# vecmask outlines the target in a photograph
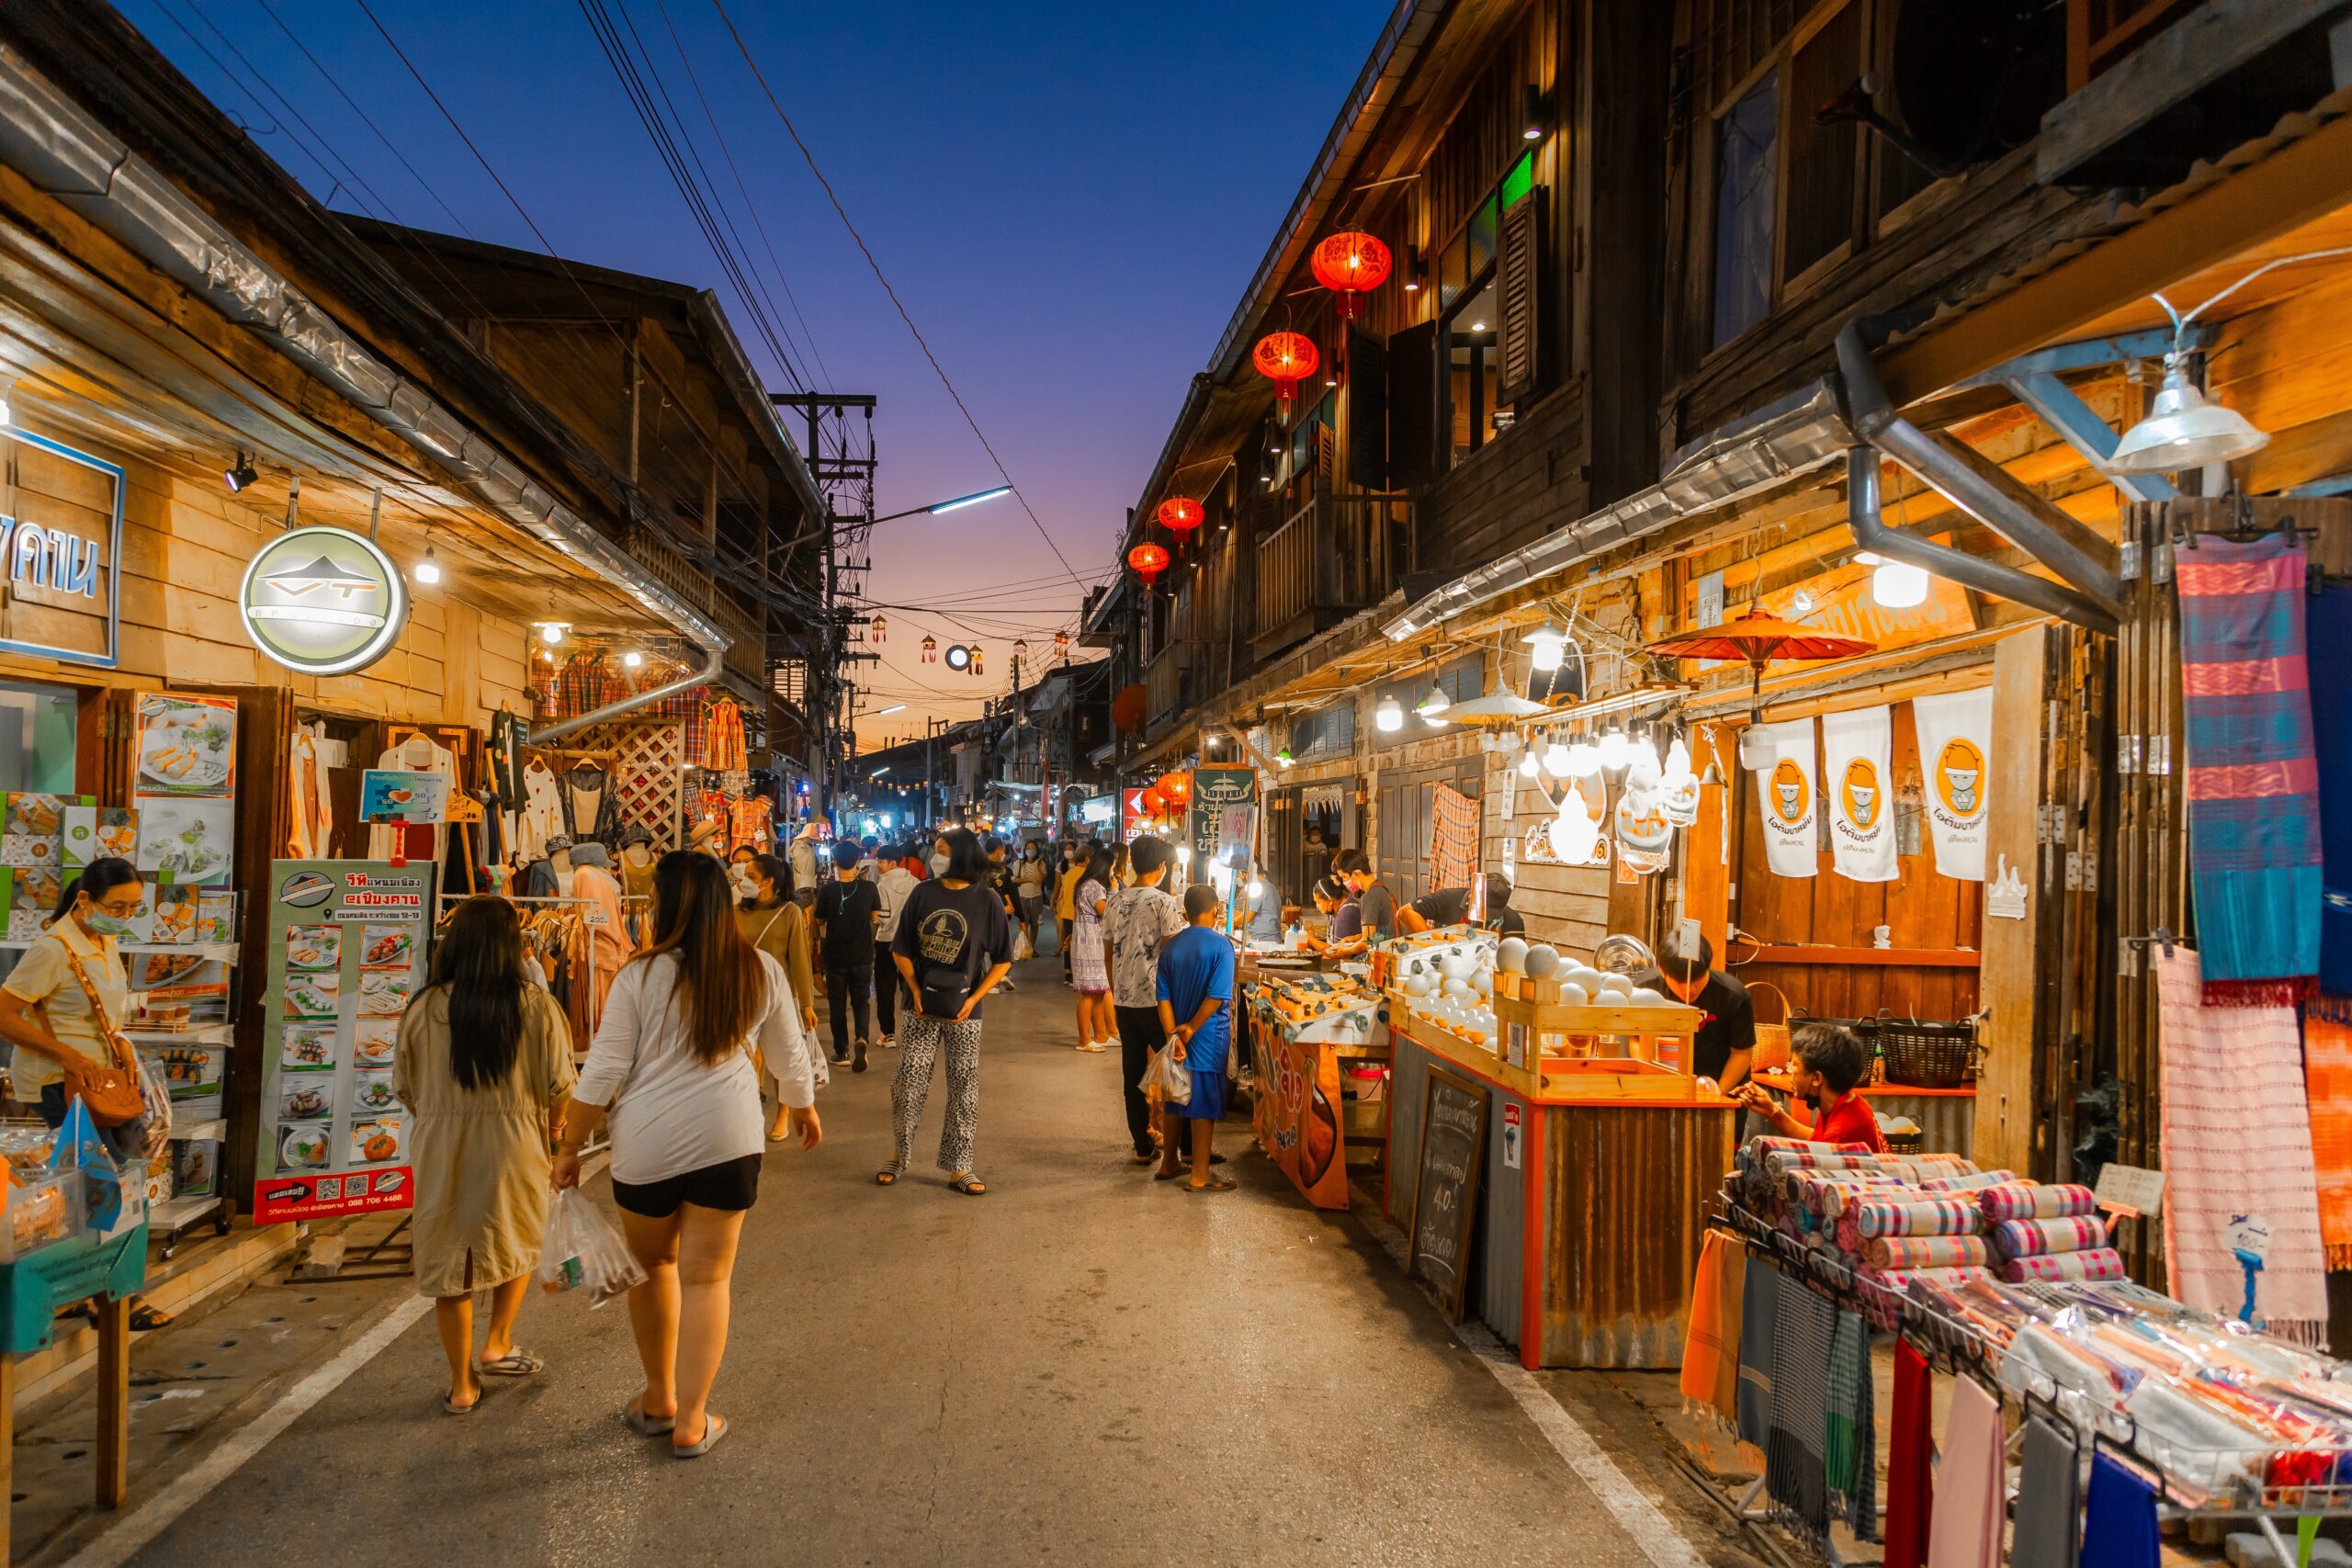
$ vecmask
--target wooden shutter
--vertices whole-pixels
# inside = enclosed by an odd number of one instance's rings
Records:
[[[1392,333],[1385,345],[1388,439],[1387,453],[1387,489],[1410,491],[1426,486],[1436,477],[1437,413],[1439,383],[1436,358],[1437,323],[1426,322]]]
[[[1347,483],[1361,490],[1383,491],[1387,488],[1386,355],[1384,344],[1377,337],[1350,329],[1348,336],[1349,355],[1343,396]]]
[[[1498,402],[1512,405],[1536,389],[1540,357],[1540,252],[1542,188],[1538,186],[1508,209],[1501,217],[1498,267]]]

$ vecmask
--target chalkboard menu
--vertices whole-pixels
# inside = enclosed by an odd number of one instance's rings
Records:
[[[1408,1271],[1428,1282],[1451,1319],[1458,1320],[1462,1314],[1482,1165],[1487,1143],[1487,1097],[1483,1085],[1431,1067],[1426,1082]]]

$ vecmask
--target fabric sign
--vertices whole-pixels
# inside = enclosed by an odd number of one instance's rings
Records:
[[[1917,697],[1913,704],[1936,868],[1940,874],[1955,880],[1982,882],[1985,879],[1986,806],[1990,781],[1987,762],[1993,716],[1992,692],[1989,687],[1968,692]]]
[[[1861,883],[1883,883],[1898,879],[1891,777],[1891,707],[1883,705],[1869,709],[1825,716],[1821,720],[1827,814],[1834,869],[1839,876]]]
[[[1785,877],[1814,877],[1817,872],[1814,720],[1805,719],[1758,726],[1758,755],[1765,763],[1757,775],[1768,862],[1771,872]]]

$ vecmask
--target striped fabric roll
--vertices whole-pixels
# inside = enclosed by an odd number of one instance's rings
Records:
[[[1952,1198],[1918,1199],[1907,1201],[1872,1197],[1849,1203],[1846,1217],[1862,1239],[1899,1235],[1911,1236],[1969,1234],[1981,1229],[1982,1217],[1974,1204]]]
[[[1976,1201],[1989,1223],[1998,1224],[2005,1221],[2051,1219],[2095,1214],[2098,1203],[2092,1189],[2074,1184],[2054,1185],[2013,1181],[2007,1185],[1984,1189],[1975,1194]]]
[[[1862,1257],[1871,1270],[1883,1271],[1985,1266],[1992,1260],[1984,1239],[1970,1235],[1884,1236],[1866,1242]]]
[[[1934,1192],[1958,1192],[1984,1189],[2013,1182],[2018,1179],[2012,1172],[2005,1170],[1932,1178],[1919,1182],[1923,1190]]]
[[[1864,1292],[1867,1314],[1876,1328],[1892,1331],[1896,1325],[1899,1314],[1899,1298],[1909,1294],[1909,1287],[1915,1282],[1954,1290],[1973,1282],[1992,1280],[1992,1270],[1981,1266],[1916,1269],[1864,1270],[1860,1278],[1879,1289]]]
[[[2005,1259],[2095,1250],[2108,1247],[2109,1236],[2105,1222],[2096,1216],[2077,1216],[2046,1219],[2005,1221],[1992,1227],[1990,1234],[1994,1250]]]
[[[2110,1247],[2086,1250],[2021,1257],[2010,1259],[2002,1266],[2001,1278],[2008,1283],[2066,1281],[2109,1281],[2125,1279],[2125,1270],[2119,1253]]]

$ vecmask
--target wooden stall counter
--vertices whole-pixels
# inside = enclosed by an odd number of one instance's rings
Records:
[[[1496,1050],[1392,1003],[1387,1213],[1412,1238],[1409,1263],[1458,1312],[1474,1315],[1516,1348],[1527,1368],[1670,1368],[1679,1366],[1707,1205],[1734,1154],[1738,1105],[1659,1062],[1636,1056],[1550,1055],[1540,1048],[1544,1031],[1528,1037],[1526,1064],[1512,1061],[1509,1027]],[[1646,1014],[1643,1027],[1688,1028],[1683,1009],[1578,1010]],[[1593,1032],[1594,1044],[1614,1046],[1608,1034]]]
[[[1340,1211],[1349,1207],[1351,1174],[1378,1175],[1386,1148],[1390,1044],[1385,998],[1341,976],[1313,971],[1261,969],[1245,964],[1240,1010],[1249,1031],[1255,1079],[1251,1101],[1258,1144],[1316,1207]]]

